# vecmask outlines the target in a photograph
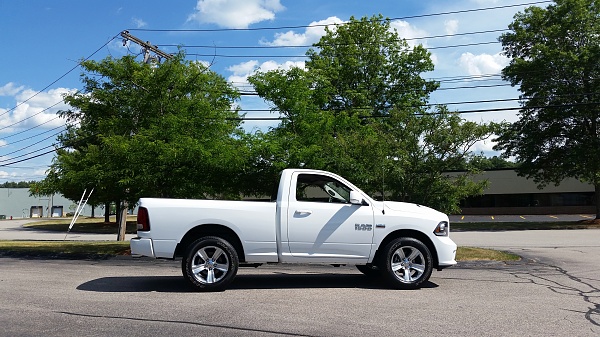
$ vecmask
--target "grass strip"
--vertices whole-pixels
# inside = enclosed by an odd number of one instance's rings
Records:
[[[515,254],[510,253],[502,251],[481,248],[475,247],[458,247],[456,258],[457,261],[518,261],[522,258]]]
[[[36,241],[0,241],[0,255],[5,256],[21,256],[44,257],[88,258],[108,257],[120,255],[130,255],[129,241]]]
[[[0,241],[0,255],[9,256],[33,256],[85,258],[92,257],[107,257],[121,255],[130,255],[129,245],[129,241],[21,241]],[[471,247],[459,247],[457,253],[457,261],[464,261],[485,260],[494,261],[513,261],[521,259],[518,255],[487,249]]]

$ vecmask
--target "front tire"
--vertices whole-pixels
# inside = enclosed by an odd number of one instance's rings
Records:
[[[239,259],[236,251],[230,243],[222,238],[209,236],[198,239],[190,245],[182,261],[182,272],[187,281],[199,291],[217,291],[224,290],[234,279],[238,269],[239,263]]]
[[[398,238],[389,243],[385,248],[380,267],[385,278],[392,287],[399,289],[415,289],[421,287],[430,277],[433,269],[432,256],[427,246],[417,239],[411,238]]]
[[[356,265],[356,267],[360,272],[369,277],[373,278],[377,278],[381,276],[381,274],[380,270],[376,269],[373,267],[366,265]]]

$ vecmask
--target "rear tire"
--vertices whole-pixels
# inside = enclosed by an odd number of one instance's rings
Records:
[[[188,248],[182,260],[182,272],[187,281],[199,291],[217,291],[224,290],[234,279],[238,269],[239,263],[239,259],[236,251],[229,242],[219,237],[208,236],[199,239],[192,243]]]
[[[398,238],[389,243],[384,249],[380,264],[380,268],[386,280],[393,287],[399,289],[415,289],[420,287],[428,280],[431,275],[433,266],[432,260],[432,256],[427,246],[417,239],[411,238]]]

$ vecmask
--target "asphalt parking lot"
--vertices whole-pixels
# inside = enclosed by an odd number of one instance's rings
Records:
[[[106,260],[67,260],[0,258],[0,336],[165,335],[192,336],[393,336],[405,335],[426,336],[596,336],[600,335],[600,229],[551,231],[479,232],[455,232],[450,235],[461,246],[479,246],[511,251],[524,256],[523,261],[511,263],[493,262],[467,262],[434,274],[426,287],[416,291],[396,291],[364,276],[351,267],[271,265],[241,270],[230,289],[217,293],[198,293],[189,288],[181,275],[179,262],[124,257]],[[0,239],[11,230],[0,231]]]

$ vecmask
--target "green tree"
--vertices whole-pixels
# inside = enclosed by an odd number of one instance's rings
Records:
[[[35,183],[35,181],[26,181],[12,182],[8,182],[8,181],[1,184],[0,183],[0,188],[27,188],[29,187]]]
[[[246,146],[237,111],[231,108],[238,97],[237,91],[220,76],[202,64],[184,60],[182,54],[155,66],[141,63],[129,56],[118,59],[109,57],[101,61],[83,61],[83,90],[66,96],[65,101],[73,108],[59,113],[70,122],[69,131],[59,137],[59,150],[45,180],[39,186],[39,190],[60,192],[70,199],[78,201],[83,190],[95,188],[93,200],[105,204],[127,200],[133,206],[140,197],[169,197],[192,198],[239,196],[234,177],[246,163]]]
[[[468,150],[477,141],[489,137],[495,125],[483,125],[467,122],[443,106],[428,108],[429,95],[440,85],[436,82],[424,79],[421,75],[434,69],[429,52],[421,46],[410,47],[390,26],[390,22],[381,16],[359,19],[351,18],[348,23],[326,30],[326,34],[307,54],[306,69],[296,68],[257,73],[249,79],[261,97],[272,104],[273,111],[281,113],[285,118],[278,127],[272,129],[265,136],[273,151],[266,162],[278,170],[285,167],[305,167],[329,170],[340,174],[357,183],[368,193],[384,193],[395,200],[418,202],[449,212],[457,212],[460,199],[469,195],[480,193],[485,183],[473,183],[469,178],[473,170],[455,178],[444,175],[444,171],[477,156]]]
[[[518,173],[532,179],[542,186],[549,183],[558,184],[569,176],[594,185],[596,198],[596,219],[600,219],[600,65],[600,20],[600,3],[592,0],[558,0],[546,8],[530,7],[515,15],[514,20],[509,26],[510,32],[503,34],[499,39],[507,56],[511,59],[509,64],[503,71],[503,78],[520,88],[522,105],[517,122],[513,123],[504,130],[498,140],[498,149],[504,150],[506,156],[515,156],[519,164]]]

